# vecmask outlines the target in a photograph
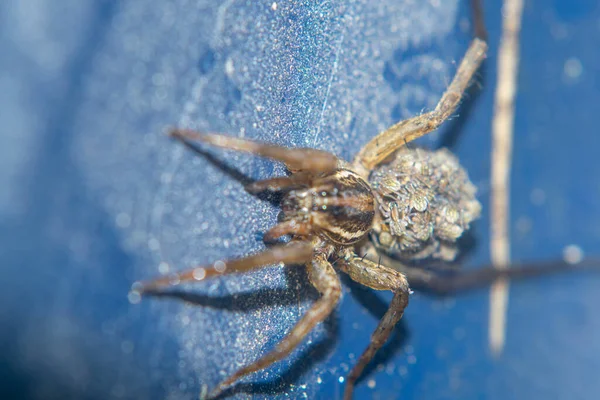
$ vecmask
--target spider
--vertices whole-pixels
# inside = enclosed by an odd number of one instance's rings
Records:
[[[255,194],[267,191],[281,193],[282,220],[265,234],[264,241],[273,245],[260,253],[241,258],[198,267],[147,282],[136,282],[131,289],[138,294],[155,292],[164,287],[191,281],[199,282],[218,276],[244,272],[278,263],[306,265],[309,280],[321,295],[284,338],[271,351],[254,362],[238,370],[214,388],[209,397],[214,398],[243,377],[266,368],[288,356],[313,329],[333,312],[341,298],[341,284],[336,269],[349,275],[352,280],[375,290],[388,290],[394,293],[390,305],[371,337],[370,342],[346,378],[344,399],[351,400],[354,387],[363,370],[386,341],[408,305],[411,285],[439,292],[451,292],[489,282],[500,277],[523,277],[565,269],[564,262],[502,270],[486,268],[449,277],[436,275],[418,268],[403,267],[402,272],[383,264],[399,259],[413,260],[436,258],[448,261],[455,258],[457,246],[456,241],[479,215],[481,207],[475,196],[476,189],[454,156],[446,150],[407,149],[406,144],[436,129],[454,113],[471,81],[486,56],[487,45],[480,36],[473,39],[453,79],[434,110],[397,123],[368,142],[349,164],[329,152],[308,148],[289,148],[217,134],[202,133],[186,129],[171,129],[170,136],[186,144],[190,141],[197,141],[221,148],[245,152],[283,162],[289,169],[290,175],[253,182],[245,187],[248,192]],[[368,248],[375,248],[388,262],[382,264],[364,257]],[[276,243],[285,236],[291,238],[286,244]]]

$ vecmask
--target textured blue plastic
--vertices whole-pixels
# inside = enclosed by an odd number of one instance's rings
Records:
[[[293,146],[307,146],[329,150],[347,159],[380,130],[399,120],[434,107],[469,44],[471,17],[467,1],[239,1],[177,0],[116,2],[88,0],[9,0],[0,4],[0,116],[1,128],[0,271],[0,377],[4,398],[42,399],[57,398],[100,399],[114,398],[195,399],[205,384],[211,387],[239,367],[264,354],[288,331],[316,297],[301,269],[275,267],[183,288],[194,302],[149,298],[131,305],[126,295],[132,282],[174,269],[247,254],[262,249],[261,235],[276,221],[277,207],[244,193],[240,183],[204,156],[198,156],[162,136],[165,126],[180,125]],[[416,293],[395,336],[361,380],[356,391],[357,399],[597,399],[600,395],[600,289],[600,277],[583,272],[516,284],[511,287],[506,349],[498,359],[491,356],[487,345],[488,291],[484,290],[442,300]],[[600,8],[591,0],[526,1],[522,32],[510,211],[513,260],[560,258],[566,245],[577,245],[588,255],[600,256],[600,174],[598,129]],[[352,288],[332,318],[316,329],[290,358],[243,380],[230,394],[235,398],[341,398],[344,377],[366,345],[391,295]],[[474,245],[463,258],[466,269],[488,263],[490,133],[502,4],[497,0],[484,5],[490,38],[489,58],[464,106],[444,128],[418,142],[425,146],[450,146],[459,156],[479,189],[485,212],[473,231]],[[285,172],[279,164],[235,153],[205,148],[208,153],[243,175],[261,179]]]

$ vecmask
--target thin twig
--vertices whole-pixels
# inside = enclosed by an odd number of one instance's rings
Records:
[[[505,0],[502,11],[503,19],[502,35],[498,55],[498,77],[495,95],[495,106],[492,130],[493,136],[491,175],[491,240],[490,247],[492,264],[497,268],[507,268],[510,260],[509,216],[510,176],[514,120],[515,98],[517,87],[517,79],[519,56],[519,34],[521,27],[523,0]],[[508,281],[502,280],[492,285],[490,297],[489,344],[493,354],[500,354],[505,344],[506,312],[508,302]]]

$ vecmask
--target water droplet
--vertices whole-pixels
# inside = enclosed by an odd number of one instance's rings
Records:
[[[123,353],[127,354],[131,354],[133,351],[135,346],[133,342],[128,340],[124,340],[121,344],[121,349]]]
[[[128,213],[122,212],[116,216],[116,223],[119,228],[124,228],[122,229],[129,227],[131,222],[131,218]]]
[[[174,274],[169,277],[169,283],[172,285],[176,285],[180,283],[181,282],[179,274]]]
[[[203,268],[196,268],[195,270],[194,268],[193,275],[194,279],[199,281],[203,280],[206,276],[206,270]]]
[[[583,67],[581,61],[577,58],[574,57],[567,59],[564,65],[564,73],[566,78],[571,81],[576,81],[581,75],[583,71]]]
[[[226,269],[226,265],[223,261],[219,260],[220,261],[216,261],[213,265],[216,271],[220,273],[223,273]]]
[[[140,291],[138,291],[133,290],[128,293],[128,301],[132,304],[138,304],[141,300],[141,296],[139,292]]]
[[[577,264],[581,262],[584,256],[584,252],[583,252],[582,248],[576,245],[567,245],[563,250],[563,258],[565,262],[572,265]]]
[[[169,271],[169,264],[163,261],[164,262],[160,262],[158,268],[160,274],[166,275]]]
[[[160,245],[159,241],[155,238],[150,238],[148,241],[148,246],[149,250],[154,251],[156,251],[160,249]]]

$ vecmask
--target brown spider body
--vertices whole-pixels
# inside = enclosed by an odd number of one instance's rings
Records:
[[[348,169],[338,169],[330,173],[319,176],[312,180],[310,187],[291,190],[285,196],[282,202],[282,209],[285,216],[285,221],[295,221],[299,224],[309,224],[315,232],[326,241],[335,243],[336,245],[347,246],[362,240],[371,231],[375,214],[375,198],[368,183],[359,175]]]

